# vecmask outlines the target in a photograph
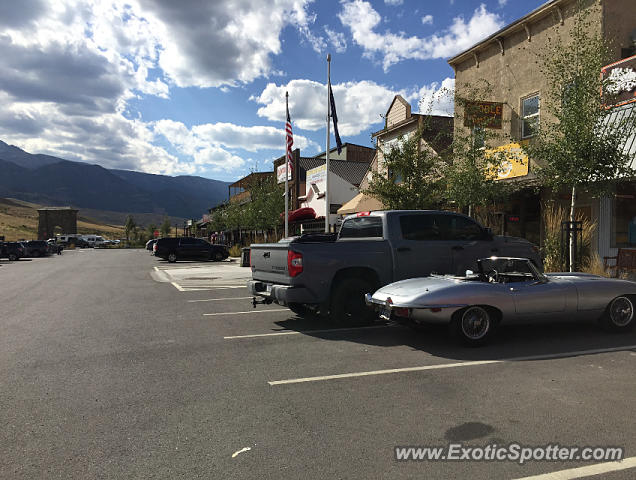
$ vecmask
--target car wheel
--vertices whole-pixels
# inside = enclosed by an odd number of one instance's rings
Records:
[[[451,324],[452,333],[456,335],[462,342],[468,346],[479,346],[485,344],[489,339],[494,328],[494,322],[493,315],[486,309],[480,306],[471,306],[456,313]]]
[[[375,320],[375,312],[365,304],[364,295],[375,290],[374,286],[370,281],[357,277],[343,278],[335,287],[332,296],[330,312],[331,319],[341,325],[363,325],[371,323]]]
[[[299,303],[291,303],[286,306],[293,312],[293,313],[302,318],[314,318],[317,316],[317,312],[308,307],[307,305]]]
[[[613,331],[625,331],[631,329],[634,324],[635,310],[633,298],[626,296],[619,296],[612,300],[612,301],[608,306],[603,319],[606,327]]]
[[[173,263],[174,263],[177,261],[177,257],[176,253],[172,252],[173,253],[169,253],[167,258],[168,262]]]
[[[223,261],[224,259],[223,253],[219,251],[218,251],[214,253],[214,260],[218,262]]]
[[[19,257],[15,254],[9,254],[8,259],[11,261],[15,261],[19,260]]]

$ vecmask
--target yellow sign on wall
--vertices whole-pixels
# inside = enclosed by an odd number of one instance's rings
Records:
[[[498,156],[503,156],[501,163],[496,172],[496,179],[500,180],[523,176],[527,175],[529,171],[529,160],[519,143],[511,143],[485,151],[487,157]]]

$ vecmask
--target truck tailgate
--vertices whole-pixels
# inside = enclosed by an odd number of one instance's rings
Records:
[[[282,284],[289,284],[290,278],[288,275],[287,259],[289,242],[282,243],[262,244],[252,244],[250,253],[251,259],[252,276],[254,280]]]

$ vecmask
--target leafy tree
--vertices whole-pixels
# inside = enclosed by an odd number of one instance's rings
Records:
[[[151,223],[147,225],[143,235],[145,237],[142,241],[146,242],[147,241],[153,238],[154,238],[154,232],[157,228],[156,224],[152,223]]]
[[[379,200],[387,209],[429,209],[437,206],[442,202],[443,185],[442,181],[443,163],[435,151],[422,141],[423,130],[421,129],[408,138],[400,137],[395,145],[383,152],[383,161],[377,171],[373,172],[369,187],[363,192]]]
[[[168,217],[164,217],[163,221],[160,227],[161,236],[163,237],[167,237],[170,235],[171,229],[171,225],[170,221]]]
[[[444,172],[445,180],[445,196],[447,204],[456,205],[460,210],[468,209],[469,215],[474,216],[475,207],[485,211],[492,210],[497,203],[503,202],[514,188],[514,184],[497,179],[497,172],[506,159],[504,152],[495,152],[495,146],[510,142],[510,138],[501,133],[503,130],[492,129],[475,122],[473,112],[477,103],[491,100],[491,87],[486,80],[482,81],[470,86],[462,86],[461,92],[457,92],[454,99],[456,107],[457,124],[464,125],[468,124],[468,127],[455,128],[452,145],[448,157],[448,165]]]
[[[132,216],[133,215],[128,215],[126,219],[124,228],[127,241],[128,242],[130,241],[130,237],[136,227],[136,224]]]
[[[603,89],[607,90],[608,82],[599,76],[602,67],[610,62],[611,58],[608,43],[601,34],[598,23],[594,21],[593,10],[602,7],[579,0],[572,30],[568,40],[558,36],[551,39],[548,47],[537,54],[537,61],[540,72],[546,78],[549,89],[543,99],[541,123],[538,127],[536,136],[527,148],[528,153],[538,164],[538,174],[543,184],[557,190],[567,188],[571,193],[569,217],[571,222],[575,220],[575,207],[579,191],[586,191],[596,196],[610,193],[613,182],[629,174],[630,159],[624,148],[626,137],[636,125],[636,119],[625,119],[608,126],[609,117],[614,111],[603,107],[599,92]],[[573,237],[570,244],[570,266],[574,264]]]

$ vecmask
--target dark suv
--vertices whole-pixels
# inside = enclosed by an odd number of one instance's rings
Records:
[[[46,241],[34,240],[30,240],[32,241],[23,242],[26,251],[24,256],[33,257],[47,256],[50,253],[48,245]]]
[[[221,261],[229,257],[229,251],[225,245],[221,245],[211,244],[205,240],[191,237],[178,237],[174,238],[159,238],[153,247],[155,255],[170,262],[175,262],[180,259],[193,259]]]
[[[0,242],[0,258],[7,258],[11,261],[16,261],[25,256],[25,252],[23,246],[18,242]]]

